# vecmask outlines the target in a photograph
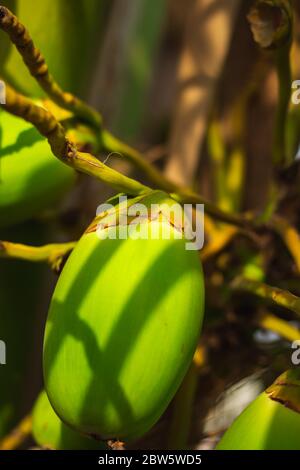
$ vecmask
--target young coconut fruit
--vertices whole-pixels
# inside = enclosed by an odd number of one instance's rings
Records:
[[[87,435],[93,435],[100,439],[132,439],[142,435],[159,419],[177,390],[191,362],[196,346],[203,315],[204,290],[202,270],[198,252],[187,250],[181,222],[177,225],[169,212],[170,207],[182,208],[164,192],[156,191],[145,196],[131,200],[127,213],[123,203],[100,214],[82,237],[65,265],[54,292],[47,322],[44,343],[44,377],[46,390],[51,404],[60,418],[71,427]],[[130,216],[131,210],[138,207],[141,211],[139,222]],[[158,204],[159,209],[156,214],[148,212],[152,204]],[[169,239],[162,234],[165,229],[169,232]],[[142,208],[147,210],[142,215]]]
[[[0,140],[1,144],[0,151],[0,227],[7,226],[27,220],[35,216],[41,211],[55,205],[70,188],[75,180],[75,172],[54,157],[46,140],[29,124],[23,120],[0,110]]]
[[[293,369],[284,373],[264,392],[253,402],[252,402],[227,431],[219,443],[216,449],[223,450],[300,450],[300,369]]]
[[[105,446],[94,440],[79,434],[71,429],[62,422],[55,413],[49,402],[46,392],[42,390],[34,406],[33,413],[32,431],[34,439],[39,446],[55,450],[98,450]]]

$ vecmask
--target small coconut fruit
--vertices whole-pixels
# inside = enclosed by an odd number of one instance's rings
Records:
[[[234,422],[224,435],[217,447],[220,450],[300,450],[300,369],[294,369],[288,371],[283,374],[264,392],[253,402],[249,405],[246,409]]]

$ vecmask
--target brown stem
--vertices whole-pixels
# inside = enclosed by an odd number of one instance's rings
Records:
[[[278,306],[286,308],[294,312],[300,317],[300,298],[291,293],[291,292],[256,281],[242,277],[238,277],[232,282],[231,287],[235,290],[247,291],[264,299],[273,301]]]

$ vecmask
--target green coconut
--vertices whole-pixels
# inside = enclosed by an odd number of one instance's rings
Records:
[[[52,154],[47,141],[28,123],[5,112],[0,110],[0,145],[0,227],[7,226],[27,220],[35,216],[40,212],[55,205],[71,187],[75,180],[75,172],[55,158]]]
[[[197,342],[202,321],[204,296],[203,275],[198,252],[186,250],[186,242],[181,230],[170,217],[167,209],[175,203],[166,193],[155,192],[137,201],[149,208],[152,203],[159,203],[162,209],[158,217],[142,217],[135,229],[145,232],[156,231],[159,237],[146,239],[132,237],[121,239],[129,225],[119,218],[116,223],[111,211],[101,214],[82,237],[67,262],[59,279],[53,296],[47,321],[44,343],[44,377],[47,394],[54,409],[65,423],[84,434],[96,436],[101,439],[132,439],[142,435],[159,419],[176,392],[191,362]],[[163,239],[162,233],[165,229],[170,231],[171,239]],[[116,207],[119,215],[123,213],[123,205]]]
[[[40,393],[40,394],[35,404],[33,412],[33,417],[32,430],[34,439],[39,446],[56,450],[88,450],[93,449],[98,450],[105,447],[104,445],[94,440],[79,434],[68,427],[58,418],[50,404],[45,391]]]
[[[282,374],[272,385],[247,407],[244,411],[234,422],[224,435],[216,448],[220,450],[300,450],[300,370],[295,369]]]

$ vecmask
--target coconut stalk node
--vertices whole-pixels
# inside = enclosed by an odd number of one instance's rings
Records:
[[[0,110],[2,139],[0,153],[0,227],[4,227],[31,219],[43,211],[56,205],[64,195],[68,192],[75,182],[76,176],[74,171],[54,158],[47,143],[30,124],[21,119]]]

